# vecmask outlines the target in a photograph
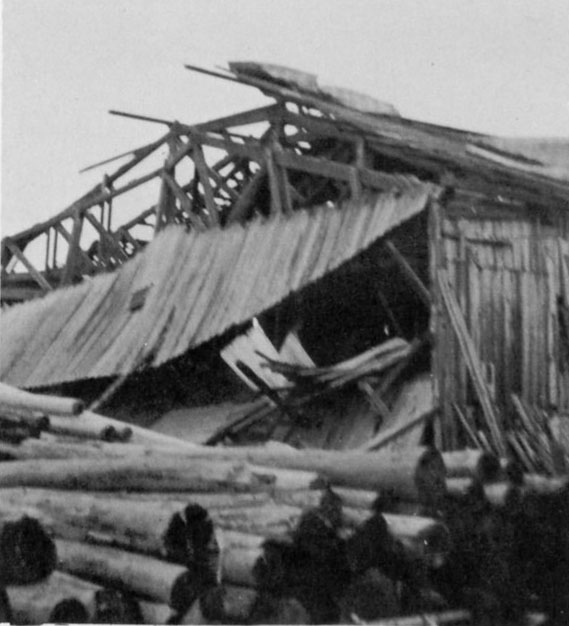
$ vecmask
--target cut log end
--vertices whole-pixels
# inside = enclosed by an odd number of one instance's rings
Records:
[[[132,624],[141,622],[141,614],[138,605],[135,600],[126,594],[112,589],[100,589],[95,594],[95,612],[91,620],[96,623],[119,624]]]
[[[11,623],[13,620],[12,612],[8,595],[4,588],[0,588],[0,623]]]
[[[50,621],[54,623],[58,623],[62,624],[67,623],[89,623],[89,614],[85,606],[78,599],[65,599],[57,604],[50,615]]]
[[[169,606],[176,611],[182,613],[188,610],[189,608],[198,597],[201,589],[201,580],[199,584],[196,579],[198,577],[192,572],[188,571],[178,577],[173,586],[169,602]]]
[[[7,520],[0,524],[0,559],[2,563],[2,573],[0,577],[6,584],[26,584],[36,582],[46,577],[56,568],[56,551],[54,543],[48,535],[38,520],[24,515],[21,519]]]
[[[420,501],[425,504],[434,504],[440,502],[446,493],[446,469],[441,454],[436,450],[432,448],[426,448],[421,457],[417,465],[415,476],[415,482],[418,492]]]
[[[193,570],[199,570],[200,577],[207,582],[215,580],[216,574],[219,568],[219,553],[213,523],[206,509],[196,504],[190,504],[180,512],[175,514],[172,518],[164,538],[164,544],[167,555],[172,561],[189,567]]]

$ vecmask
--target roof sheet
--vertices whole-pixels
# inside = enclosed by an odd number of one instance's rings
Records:
[[[320,278],[367,247],[395,227],[422,211],[438,188],[409,177],[404,191],[376,194],[335,207],[325,206],[296,212],[290,217],[278,216],[241,225],[198,233],[175,226],[162,231],[146,249],[115,272],[86,280],[79,285],[50,293],[43,298],[10,308],[0,316],[0,379],[22,387],[45,386],[89,378],[125,374],[142,364],[157,366],[203,343],[279,302],[289,294]],[[129,310],[133,293],[148,287],[144,307],[135,311]]]
[[[365,107],[363,111],[351,104],[346,105],[320,88],[313,76],[310,84],[297,78],[305,74],[288,68],[288,74],[282,71],[278,72],[269,64],[245,62],[228,64],[239,80],[257,87],[266,94],[310,106],[315,106],[341,123],[346,123],[382,143],[385,148],[392,148],[413,158],[424,157],[431,162],[437,161],[442,166],[456,166],[482,176],[490,182],[503,185],[515,185],[522,181],[534,190],[546,190],[564,203],[569,199],[569,189],[567,178],[561,171],[544,164],[538,164],[532,169],[528,169],[523,159],[519,160],[519,151],[512,152],[512,146],[506,146],[502,149],[510,155],[503,161],[496,161],[495,155],[468,149],[480,143],[492,145],[494,138],[487,136],[398,117],[389,111],[382,115],[371,114]]]

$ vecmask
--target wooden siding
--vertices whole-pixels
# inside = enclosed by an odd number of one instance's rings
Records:
[[[555,406],[569,410],[569,367],[562,363],[558,317],[558,299],[563,292],[562,281],[568,274],[566,268],[561,272],[561,263],[568,263],[569,239],[566,218],[559,218],[556,223],[546,223],[542,217],[523,214],[517,219],[498,219],[486,214],[482,217],[466,218],[447,211],[441,214],[439,249],[433,256],[435,266],[447,269],[450,282],[464,315],[468,328],[485,369],[486,377],[504,420],[508,419],[511,393],[517,393],[529,402],[545,407]],[[464,408],[475,404],[465,365],[452,329],[444,312],[440,312],[432,322],[436,336],[436,348],[434,364],[447,441],[442,443],[449,445],[456,443],[456,433],[450,426],[456,422],[452,406],[454,401]]]

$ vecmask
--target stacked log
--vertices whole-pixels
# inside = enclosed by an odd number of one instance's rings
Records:
[[[416,623],[415,613],[432,613],[442,624],[477,623],[487,619],[517,621],[528,606],[536,606],[558,621],[569,604],[567,589],[569,550],[565,520],[569,511],[569,488],[566,480],[517,475],[505,462],[478,450],[442,454],[425,447],[402,451],[355,453],[253,448],[208,449],[149,435],[134,426],[130,441],[102,442],[98,429],[121,424],[87,413],[59,418],[99,433],[95,439],[62,424],[59,432],[0,446],[0,453],[14,460],[0,464],[0,550],[11,550],[12,539],[2,546],[3,527],[8,538],[18,536],[11,523],[42,529],[44,538],[28,541],[29,550],[18,551],[20,561],[10,580],[0,581],[8,589],[0,608],[22,624],[52,621],[96,621],[162,623],[331,623],[335,622]],[[22,577],[26,564],[40,570]]]
[[[26,585],[11,585],[6,588],[11,608],[14,622],[20,624],[65,623],[137,623],[140,619],[140,613],[137,604],[119,592],[90,583],[82,579],[57,571],[38,583]]]

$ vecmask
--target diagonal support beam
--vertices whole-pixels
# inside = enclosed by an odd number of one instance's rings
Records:
[[[28,259],[20,249],[11,239],[5,238],[4,243],[13,255],[23,264],[39,286],[46,291],[52,291],[53,288],[43,275],[42,275]]]
[[[386,240],[384,244],[385,248],[397,263],[402,271],[407,281],[417,294],[426,307],[430,309],[431,305],[431,299],[429,291],[422,281],[405,258],[390,240]]]
[[[114,237],[111,233],[107,232],[97,219],[88,212],[85,212],[85,217],[101,235],[101,239],[108,245],[113,255],[118,259],[116,260],[124,261],[128,259],[128,257]]]
[[[193,143],[192,155],[201,184],[203,188],[205,202],[207,211],[209,216],[209,220],[212,225],[219,225],[219,216],[215,200],[208,173],[208,168],[205,159],[202,147],[199,143]]]
[[[238,222],[246,218],[249,210],[257,194],[267,175],[267,169],[266,165],[262,165],[258,171],[253,176],[243,190],[239,198],[233,206],[227,218],[227,224]]]
[[[194,213],[192,201],[179,185],[173,177],[166,173],[163,174],[163,179],[178,200],[183,211],[190,221],[193,227],[197,230],[204,230],[204,225],[196,213]]]

